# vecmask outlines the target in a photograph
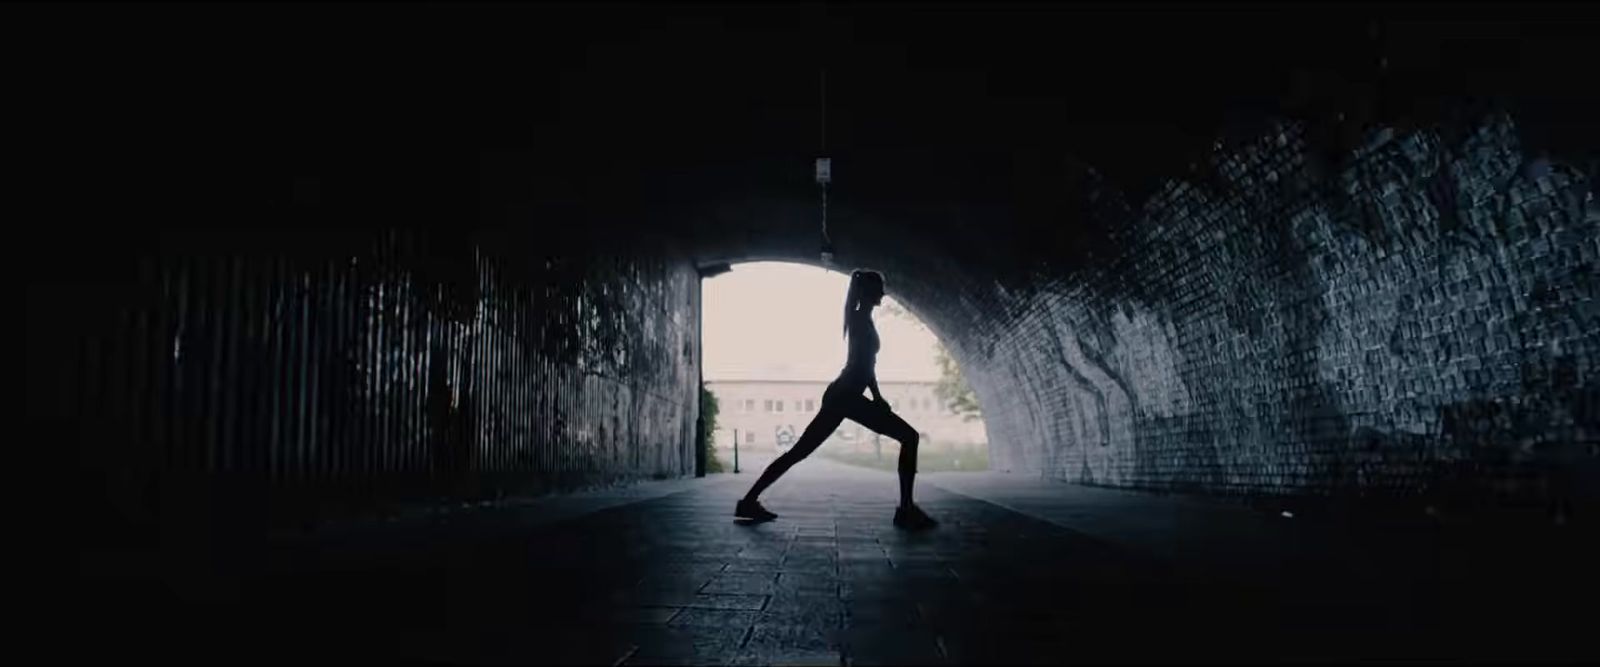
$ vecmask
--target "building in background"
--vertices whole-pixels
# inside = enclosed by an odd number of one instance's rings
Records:
[[[772,453],[784,451],[795,442],[819,409],[828,382],[819,380],[708,380],[706,386],[718,399],[719,409],[716,442],[717,449],[730,450],[736,433],[741,451],[753,453]],[[986,445],[986,434],[982,420],[969,421],[947,409],[934,394],[935,382],[879,380],[879,388],[893,410],[920,432],[922,448]],[[865,452],[874,450],[873,432],[850,420],[845,420],[822,446]],[[892,445],[892,440],[884,436],[882,445]]]

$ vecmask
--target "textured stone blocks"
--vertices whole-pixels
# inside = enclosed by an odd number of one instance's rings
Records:
[[[1118,259],[1081,267],[1011,301],[1023,318],[1010,326],[980,327],[983,347],[953,341],[987,409],[995,467],[1036,471],[1074,481],[1136,487],[1258,494],[1419,495],[1444,487],[1451,466],[1472,465],[1466,484],[1482,494],[1542,493],[1523,471],[1547,463],[1519,443],[1558,439],[1580,448],[1597,436],[1592,414],[1579,407],[1596,391],[1593,374],[1569,373],[1562,385],[1532,380],[1533,369],[1550,366],[1592,369],[1600,358],[1600,335],[1594,323],[1597,221],[1591,185],[1569,170],[1528,179],[1516,171],[1522,159],[1509,118],[1491,118],[1452,147],[1427,130],[1375,143],[1352,158],[1333,181],[1320,182],[1301,167],[1304,146],[1293,126],[1235,154],[1219,155],[1209,183],[1174,183],[1136,212],[1098,226],[1121,228]],[[1471,220],[1471,233],[1451,231],[1450,219]],[[1582,428],[1565,430],[1566,414],[1581,414]],[[1582,214],[1552,204],[1580,200]],[[1266,189],[1274,178],[1297,187]]]

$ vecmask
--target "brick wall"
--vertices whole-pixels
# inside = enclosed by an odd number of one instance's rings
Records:
[[[598,257],[527,248],[490,236],[446,243],[428,234],[398,231],[345,234],[273,230],[257,246],[230,232],[224,245],[190,232],[164,234],[170,244],[127,263],[138,267],[105,279],[29,284],[29,434],[84,478],[94,516],[118,515],[136,523],[170,518],[212,503],[236,513],[292,507],[292,500],[361,502],[438,493],[472,495],[561,489],[620,480],[693,474],[698,348],[699,278],[687,261],[620,254]]]
[[[948,337],[985,407],[994,466],[1094,484],[1218,493],[1343,495],[1504,494],[1540,497],[1592,484],[1600,427],[1600,319],[1595,278],[1600,261],[1600,210],[1583,173],[1524,154],[1512,119],[1499,115],[1459,133],[1436,129],[1395,136],[1386,131],[1336,166],[1320,158],[1298,125],[1284,124],[1237,146],[1218,146],[1211,159],[1134,210],[1107,187],[1090,188],[1092,226],[1106,230],[1102,255],[1071,270],[1036,273],[1026,285],[995,288],[987,328]]]
[[[1585,176],[1524,154],[1513,121],[1499,116],[1470,126],[1383,136],[1332,164],[1303,128],[1289,123],[1226,146],[1137,206],[1093,174],[1059,199],[1082,208],[1022,210],[933,181],[912,200],[872,198],[874,179],[840,195],[831,229],[842,266],[885,269],[892,293],[946,341],[983,401],[994,466],[1098,484],[1225,493],[1404,494],[1501,489],[1541,494],[1549,483],[1590,490],[1596,453],[1596,208]],[[328,488],[369,496],[379,487],[434,488],[441,482],[546,488],[691,471],[699,282],[684,253],[702,259],[815,258],[817,237],[814,187],[804,178],[747,201],[694,189],[674,196],[711,207],[707,216],[622,197],[597,212],[522,185],[545,183],[502,165],[487,170],[482,226],[536,231],[451,241],[413,233],[279,231],[138,254],[102,240],[98,258],[84,259],[70,236],[32,247],[28,296],[28,422],[64,460],[117,498],[140,498],[150,476]],[[352,187],[330,188],[321,225],[344,219],[415,220],[472,216],[480,185],[470,169],[419,171],[429,160],[371,175],[363,162]],[[550,237],[533,225],[565,207],[587,216]],[[860,173],[895,173],[899,164],[863,161]]]

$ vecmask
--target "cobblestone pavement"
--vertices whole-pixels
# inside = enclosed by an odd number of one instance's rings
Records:
[[[1071,512],[1037,518],[980,499],[985,484],[945,482],[961,494],[938,487],[939,474],[919,485],[919,502],[943,524],[930,532],[904,532],[889,525],[896,493],[893,475],[812,459],[797,467],[762,499],[781,518],[753,526],[732,521],[733,503],[759,471],[759,461],[739,475],[722,475],[552,523],[517,519],[537,508],[511,508],[493,516],[393,523],[344,543],[280,548],[267,563],[272,573],[240,582],[233,598],[205,606],[152,604],[99,611],[122,619],[120,633],[104,633],[84,647],[97,655],[140,660],[283,662],[455,662],[617,664],[822,664],[831,665],[1189,661],[1216,662],[1373,658],[1543,656],[1550,646],[1472,641],[1471,631],[1440,626],[1437,583],[1395,576],[1363,589],[1336,575],[1288,586],[1282,570],[1255,580],[1232,573],[1212,579],[1183,564],[1182,545],[1164,552],[1136,528],[1117,533],[1104,511],[1080,510],[1087,532],[1070,528]],[[1203,514],[1191,513],[1172,533],[1204,534]],[[1218,532],[1248,550],[1249,533]],[[1145,517],[1157,511],[1131,500],[1123,504]]]

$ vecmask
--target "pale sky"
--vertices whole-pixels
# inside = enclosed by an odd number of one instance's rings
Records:
[[[703,316],[704,376],[706,380],[762,379],[832,380],[845,363],[847,347],[842,335],[843,304],[849,281],[848,275],[812,266],[775,262],[754,262],[734,265],[732,271],[703,281]],[[935,358],[936,338],[909,312],[902,318],[887,314],[881,307],[873,313],[882,344],[876,364],[879,381],[935,381],[939,376]],[[894,276],[886,276],[887,292],[883,305],[893,304]]]

